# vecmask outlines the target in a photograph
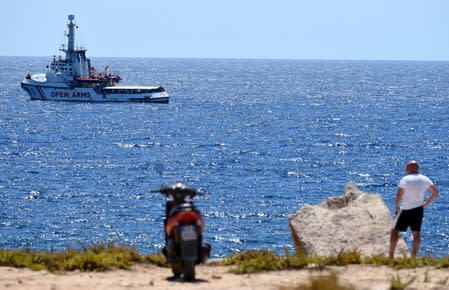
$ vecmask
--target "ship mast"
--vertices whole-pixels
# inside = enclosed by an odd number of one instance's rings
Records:
[[[68,48],[66,52],[68,54],[72,52],[74,51],[75,32],[75,28],[76,24],[74,22],[74,16],[73,14],[69,14],[68,17],[69,22],[67,25],[69,29],[68,34],[66,33],[67,38],[68,36]],[[66,58],[70,58],[68,57],[70,56],[66,55]]]
[[[68,39],[67,47],[64,45],[61,46],[60,50],[65,52],[66,56],[65,61],[69,66],[67,74],[76,77],[85,76],[89,76],[89,61],[86,57],[86,49],[83,47],[75,48],[75,30],[77,27],[75,21],[75,16],[69,13],[67,26],[69,31],[65,33]]]

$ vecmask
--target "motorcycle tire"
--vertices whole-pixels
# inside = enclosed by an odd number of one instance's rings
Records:
[[[194,281],[195,279],[195,261],[184,261],[184,280],[187,281]]]
[[[179,277],[181,276],[183,272],[183,268],[182,264],[178,263],[175,263],[171,264],[171,266],[172,272],[175,277]]]

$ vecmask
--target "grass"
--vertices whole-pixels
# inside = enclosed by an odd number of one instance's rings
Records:
[[[352,264],[382,266],[380,265],[388,266],[395,269],[407,269],[427,266],[439,268],[449,268],[449,257],[445,256],[438,260],[430,256],[416,257],[418,258],[403,257],[392,260],[384,256],[380,256],[362,257],[359,252],[355,251],[345,252],[341,252],[334,256],[324,257],[320,257],[312,255],[305,255],[301,253],[291,254],[285,249],[285,256],[280,256],[267,250],[253,250],[236,254],[226,258],[222,261],[223,265],[231,265],[235,267],[230,270],[235,273],[251,273],[272,270],[298,269],[309,268],[322,268],[326,266],[344,266]]]
[[[69,249],[63,252],[47,251],[33,251],[29,249],[0,249],[0,266],[23,267],[35,270],[47,270],[53,272],[76,271],[105,271],[115,269],[130,269],[135,263],[149,263],[163,267],[168,267],[168,263],[162,254],[144,256],[139,253],[135,247],[118,246],[113,243],[104,244],[100,243],[87,246],[82,244],[80,249]],[[352,264],[386,266],[397,269],[424,267],[449,268],[449,256],[444,256],[439,259],[429,256],[414,258],[403,257],[392,260],[384,256],[362,257],[358,251],[341,252],[334,256],[322,257],[300,253],[291,254],[286,248],[283,257],[265,249],[260,250],[251,250],[231,255],[216,263],[220,265],[231,266],[230,272],[238,274],[253,273],[275,270],[302,269],[324,269],[328,266],[346,266]],[[340,284],[337,275],[332,271],[327,275],[312,275],[309,279],[307,284],[302,284],[297,286],[281,287],[280,290],[311,290],[316,289],[355,290],[350,286]],[[415,281],[416,277],[412,277],[404,283],[398,274],[390,277],[390,290],[404,289]],[[423,282],[431,282],[430,274],[426,271]],[[449,276],[436,283],[440,285],[447,285]]]
[[[286,268],[286,260],[281,257],[266,250],[251,250],[233,255],[223,260],[222,265],[234,265],[237,267],[231,271],[237,273],[250,273],[266,271],[273,270],[280,270]]]
[[[387,257],[383,256],[362,257],[358,251],[341,252],[334,256],[326,257],[321,257],[299,253],[292,255],[285,249],[285,256],[280,256],[267,250],[253,250],[235,254],[223,260],[222,264],[234,266],[230,271],[239,274],[260,272],[270,270],[303,269],[323,269],[327,266],[346,266],[352,264],[381,266],[382,265],[388,266],[397,269],[404,269],[428,266],[439,268],[448,268],[448,257],[446,256],[438,260],[430,256],[426,256],[415,258],[409,258],[405,257],[392,260]],[[353,290],[352,286],[341,285],[335,273],[333,272],[329,275],[310,276],[308,284],[291,287],[281,287],[280,290],[312,290],[317,289],[324,290],[328,289],[341,290]],[[399,274],[390,278],[390,290],[396,290],[405,289],[417,279],[416,275],[405,282],[401,281]],[[427,270],[423,281],[428,283],[431,280]],[[437,282],[440,285],[446,285],[448,278]]]
[[[443,279],[438,281],[437,284],[442,286],[446,285],[446,284],[448,281],[449,277],[447,277]]]
[[[299,285],[294,287],[280,287],[280,290],[356,290],[351,286],[346,286],[341,284],[338,280],[337,274],[332,271],[330,275],[322,275],[314,276],[310,277],[308,283],[303,285]]]
[[[22,249],[0,249],[0,266],[6,266],[24,268],[28,268],[34,270],[48,270],[53,272],[62,271],[72,271],[76,270],[83,271],[104,271],[112,269],[130,269],[134,263],[148,262],[160,266],[167,266],[165,259],[162,255],[144,256],[140,255],[136,249],[123,246],[117,246],[113,243],[107,244],[94,244],[90,246],[81,245],[81,249],[69,249],[63,252],[47,251],[33,251],[26,248]]]
[[[82,244],[80,249],[71,248],[64,252],[46,251],[33,251],[29,249],[0,249],[0,266],[24,267],[36,270],[63,271],[104,271],[112,269],[130,269],[134,263],[150,263],[158,266],[167,267],[168,265],[164,256],[160,254],[144,256],[139,253],[136,248],[111,243],[105,244],[101,243],[88,246]],[[428,266],[439,268],[449,268],[449,256],[444,256],[439,259],[429,256],[414,258],[405,257],[392,260],[384,256],[362,257],[358,251],[341,252],[334,256],[322,257],[300,253],[291,254],[286,248],[282,256],[264,249],[261,250],[249,250],[229,256],[218,262],[222,265],[232,266],[230,271],[234,273],[252,273],[275,270],[300,269],[322,269],[328,266],[343,266],[354,264],[379,266],[383,265],[398,269],[412,268]]]
[[[405,283],[401,281],[399,274],[395,275],[397,276],[392,276],[390,280],[390,290],[401,290],[405,289],[410,285],[416,280],[417,276],[414,276],[411,278],[406,282]]]

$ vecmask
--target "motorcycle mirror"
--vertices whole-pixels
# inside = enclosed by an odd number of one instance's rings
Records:
[[[208,195],[208,191],[207,193],[206,191],[199,189],[196,190],[196,195],[201,196],[203,196]]]

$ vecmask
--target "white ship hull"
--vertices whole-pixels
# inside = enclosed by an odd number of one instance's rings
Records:
[[[169,103],[169,95],[162,87],[122,87],[116,86],[100,88],[96,89],[92,87],[79,87],[71,88],[67,86],[62,86],[58,83],[50,84],[43,84],[34,82],[34,81],[25,79],[21,84],[23,89],[27,92],[32,100],[57,101],[97,102],[140,102],[163,103]]]

